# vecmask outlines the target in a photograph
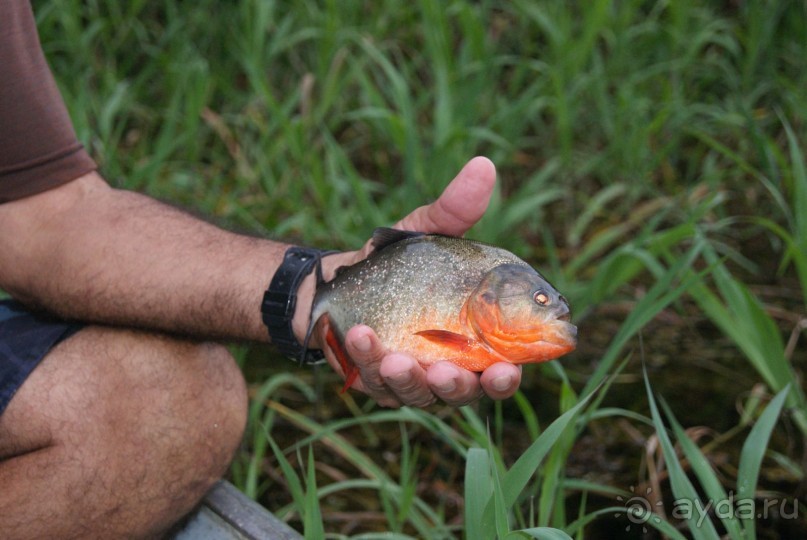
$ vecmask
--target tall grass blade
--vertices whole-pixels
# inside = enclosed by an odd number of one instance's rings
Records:
[[[737,481],[737,500],[744,504],[754,500],[759,473],[771,434],[786,400],[790,387],[788,386],[781,390],[774,398],[762,413],[746,439],[741,452]],[[752,510],[749,517],[748,512],[741,511],[740,515],[743,520],[744,526],[745,538],[752,540],[756,539],[756,524],[753,518],[756,514],[756,510]],[[752,503],[751,507],[756,508]]]
[[[295,425],[311,433],[329,449],[344,458],[370,479],[377,480],[382,485],[399,493],[400,487],[380,465],[376,463],[364,452],[359,449],[346,438],[313,421],[304,415],[277,402],[271,401],[269,406]],[[447,533],[441,527],[442,521],[434,508],[418,497],[412,506],[407,520],[423,535],[435,535]]]
[[[509,506],[506,504],[502,484],[502,479],[495,461],[490,460],[491,476],[493,480],[493,510],[496,533],[496,538],[506,538],[510,531]]]
[[[508,510],[513,507],[517,499],[554,445],[594,394],[591,394],[552,422],[519,458],[505,474],[501,481],[502,498],[501,503]],[[496,519],[496,513],[500,510],[495,507],[495,495],[485,503],[481,526],[481,533],[479,538],[492,538],[495,533]]]
[[[336,420],[329,422],[325,425],[320,425],[319,429],[312,431],[310,435],[299,440],[294,446],[299,447],[307,445],[316,440],[320,440],[341,430],[354,426],[395,422],[410,422],[421,426],[433,433],[461,457],[464,458],[472,440],[467,437],[449,425],[443,420],[423,410],[407,407],[396,410],[379,410],[359,417]],[[472,434],[481,433],[481,438],[474,438],[483,445],[485,441],[484,435],[485,431],[483,424],[481,430],[472,429]],[[272,408],[278,408],[283,414],[291,410],[277,402],[272,402]],[[461,409],[465,415],[467,410],[471,411],[466,406]]]
[[[513,533],[507,537],[508,539],[515,538],[524,538],[524,537],[542,540],[573,540],[570,536],[564,532],[558,529],[549,527],[534,527],[536,528],[524,529]]]
[[[692,275],[688,271],[704,247],[704,243],[700,241],[695,241],[687,253],[677,259],[661,276],[657,276],[655,283],[637,303],[624,322],[615,336],[594,372],[589,379],[581,394],[585,396],[589,394],[601,383],[613,366],[623,348],[634,335],[662,310],[690,289],[701,279],[701,275]],[[681,282],[676,286],[675,281]]]
[[[309,446],[307,465],[305,504],[304,525],[304,533],[306,538],[324,538],[325,535],[317,489],[315,462],[313,452],[313,448]]]
[[[807,311],[807,168],[803,152],[803,146],[798,140],[789,123],[784,122],[784,127],[787,135],[791,166],[792,167],[791,190],[792,209],[793,219],[792,243],[789,247],[789,255],[794,261],[801,285],[805,308]]]
[[[540,429],[540,424],[536,412],[531,403],[520,389],[513,397],[515,403],[522,415],[524,422],[527,435],[531,441],[539,437]]]
[[[577,415],[589,401],[592,394],[580,400],[580,401],[550,424],[544,431],[517,460],[507,472],[503,480],[503,487],[506,504],[510,507],[516,502],[517,498],[539,466],[548,452],[549,452],[568,426],[573,422]]]
[[[705,508],[705,507],[698,493],[687,476],[677,456],[672,442],[663,423],[652,391],[647,373],[645,368],[644,373],[644,382],[651,411],[651,415],[667,466],[672,490],[676,501],[684,501],[693,507]],[[684,512],[684,516],[690,532],[695,540],[714,540],[718,538],[717,531],[710,519],[700,519],[697,512]]]
[[[464,493],[465,505],[464,510],[465,536],[468,540],[472,540],[471,532],[483,531],[482,522],[485,507],[493,493],[493,486],[491,474],[491,466],[488,450],[481,448],[470,448],[467,455],[465,469],[465,482]]]
[[[637,507],[631,523],[638,523],[642,524],[646,527],[652,527],[667,537],[676,540],[687,540],[687,537],[677,530],[673,524],[660,518],[649,510],[643,507]],[[613,517],[626,514],[626,506],[611,506],[600,509],[591,512],[579,519],[569,524],[565,529],[568,534],[572,535],[576,534],[585,529],[587,525],[602,516],[606,516]]]
[[[705,252],[707,260],[714,265],[713,278],[720,292],[720,299],[702,283],[693,284],[693,297],[711,320],[728,336],[736,343],[769,387],[778,392],[788,385],[794,390],[789,393],[789,403],[796,408],[794,419],[802,432],[807,434],[807,401],[792,367],[785,354],[785,348],[779,328],[757,299],[744,284],[733,278],[722,263],[717,262],[717,255],[710,249]]]
[[[692,470],[696,475],[705,494],[710,503],[719,504],[729,501],[729,497],[708,460],[688,435],[674,416],[671,409],[664,399],[659,399],[660,403],[663,409],[668,422],[672,426],[675,437],[684,454],[689,462]],[[732,513],[721,512],[717,514],[728,534],[734,540],[740,540],[744,539],[740,524]]]
[[[541,473],[543,477],[538,502],[538,525],[547,526],[551,524],[562,524],[566,522],[565,511],[564,472],[569,453],[574,443],[576,434],[575,424],[570,424],[564,431],[552,447],[548,457],[542,467]],[[559,363],[555,363],[563,378],[560,400],[560,411],[567,411],[577,403],[578,399],[571,387]],[[601,393],[596,393],[597,397],[601,397]]]
[[[307,507],[306,502],[306,494],[299,476],[286,457],[284,453],[277,445],[271,437],[267,437],[270,446],[280,466],[283,473],[296,508],[300,514],[302,519],[305,519],[305,511]]]
[[[262,472],[262,465],[266,455],[266,448],[271,438],[265,435],[271,431],[274,413],[272,409],[268,409],[262,414],[267,400],[282,386],[289,385],[293,387],[310,401],[315,400],[315,394],[312,388],[293,374],[282,373],[272,377],[263,383],[252,398],[248,414],[248,423],[245,438],[252,442],[252,452],[247,462],[246,469],[240,479],[236,484],[249,497],[257,499],[261,493],[259,489],[259,479]]]
[[[391,523],[395,531],[399,532],[411,511],[411,507],[414,502],[416,497],[418,480],[417,475],[418,447],[412,450],[408,434],[405,423],[400,423],[402,447],[400,458],[399,495],[395,500],[397,505],[397,510]]]

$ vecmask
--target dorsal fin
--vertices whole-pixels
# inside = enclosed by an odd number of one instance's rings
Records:
[[[372,244],[377,252],[382,250],[382,249],[400,241],[425,235],[424,233],[411,231],[399,230],[390,228],[380,227],[375,229],[372,238]]]

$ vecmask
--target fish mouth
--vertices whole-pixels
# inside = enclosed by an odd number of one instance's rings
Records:
[[[540,330],[530,335],[520,335],[498,336],[489,334],[480,336],[487,345],[503,357],[507,361],[515,364],[543,362],[555,359],[575,350],[577,343],[577,327],[570,323],[556,319],[545,321],[540,326]]]
[[[541,338],[533,342],[537,344],[544,343],[565,348],[570,351],[576,348],[577,344],[577,327],[568,321],[568,316],[556,319],[551,326],[551,331],[544,333]]]
[[[559,320],[559,323],[562,323],[565,331],[570,340],[572,340],[576,345],[577,339],[577,334],[578,330],[576,326],[570,322],[568,316],[564,319]]]

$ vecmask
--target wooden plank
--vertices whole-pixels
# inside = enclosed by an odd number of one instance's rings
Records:
[[[220,481],[211,490],[203,500],[198,510],[192,515],[183,528],[176,533],[175,540],[262,540],[267,539],[290,540],[302,540],[302,536],[297,532],[257,503],[246,496],[228,482]]]

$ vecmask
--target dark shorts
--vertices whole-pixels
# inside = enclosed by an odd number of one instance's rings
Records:
[[[82,328],[81,324],[67,322],[40,314],[35,314],[28,311],[20,304],[11,300],[0,301],[0,416],[14,395],[45,355],[57,344]]]

